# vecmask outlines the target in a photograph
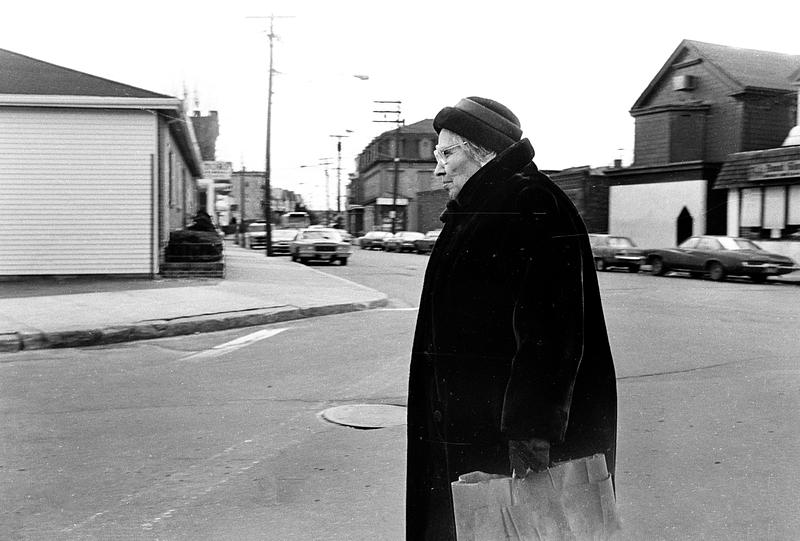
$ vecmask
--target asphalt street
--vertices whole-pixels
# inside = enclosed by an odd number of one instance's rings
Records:
[[[387,308],[207,334],[76,349],[30,351],[4,355],[0,367],[0,539],[158,539],[393,540],[402,538],[405,426],[362,431],[325,422],[318,414],[328,407],[347,404],[405,404],[407,370],[418,296],[427,256],[356,251],[348,267],[318,265],[313,268],[383,291],[391,298]],[[617,491],[624,528],[620,539],[795,539],[800,527],[800,428],[796,416],[800,402],[800,376],[796,364],[799,289],[794,285],[707,281],[612,272],[599,274],[617,371],[620,410]]]

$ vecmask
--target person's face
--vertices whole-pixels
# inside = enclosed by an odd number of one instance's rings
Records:
[[[451,131],[444,129],[439,134],[437,148],[437,165],[433,173],[442,179],[444,188],[448,190],[449,198],[454,199],[471,176],[480,169],[480,165],[470,158],[459,138]]]

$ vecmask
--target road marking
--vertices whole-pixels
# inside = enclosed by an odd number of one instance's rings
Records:
[[[404,307],[400,308],[379,308],[373,310],[377,311],[417,311],[419,307]]]
[[[278,329],[266,329],[255,332],[225,343],[215,346],[211,349],[189,355],[178,359],[180,361],[196,361],[203,360],[226,354],[242,348],[264,339],[269,338],[289,329],[289,327]]]

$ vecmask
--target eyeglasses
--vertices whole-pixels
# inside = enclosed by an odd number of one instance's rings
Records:
[[[466,141],[462,141],[462,142],[451,145],[441,149],[434,148],[433,153],[434,156],[439,163],[443,165],[446,164],[447,158],[456,148],[466,145]]]

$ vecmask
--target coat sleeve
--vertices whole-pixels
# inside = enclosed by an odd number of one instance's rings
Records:
[[[542,438],[554,443],[562,442],[566,431],[575,380],[582,359],[584,347],[584,313],[583,260],[581,250],[582,232],[574,229],[569,214],[574,209],[561,209],[552,193],[543,189],[526,188],[518,199],[524,229],[528,232],[520,242],[522,247],[518,261],[522,278],[516,294],[513,315],[516,349],[504,398],[501,429],[508,439]]]

